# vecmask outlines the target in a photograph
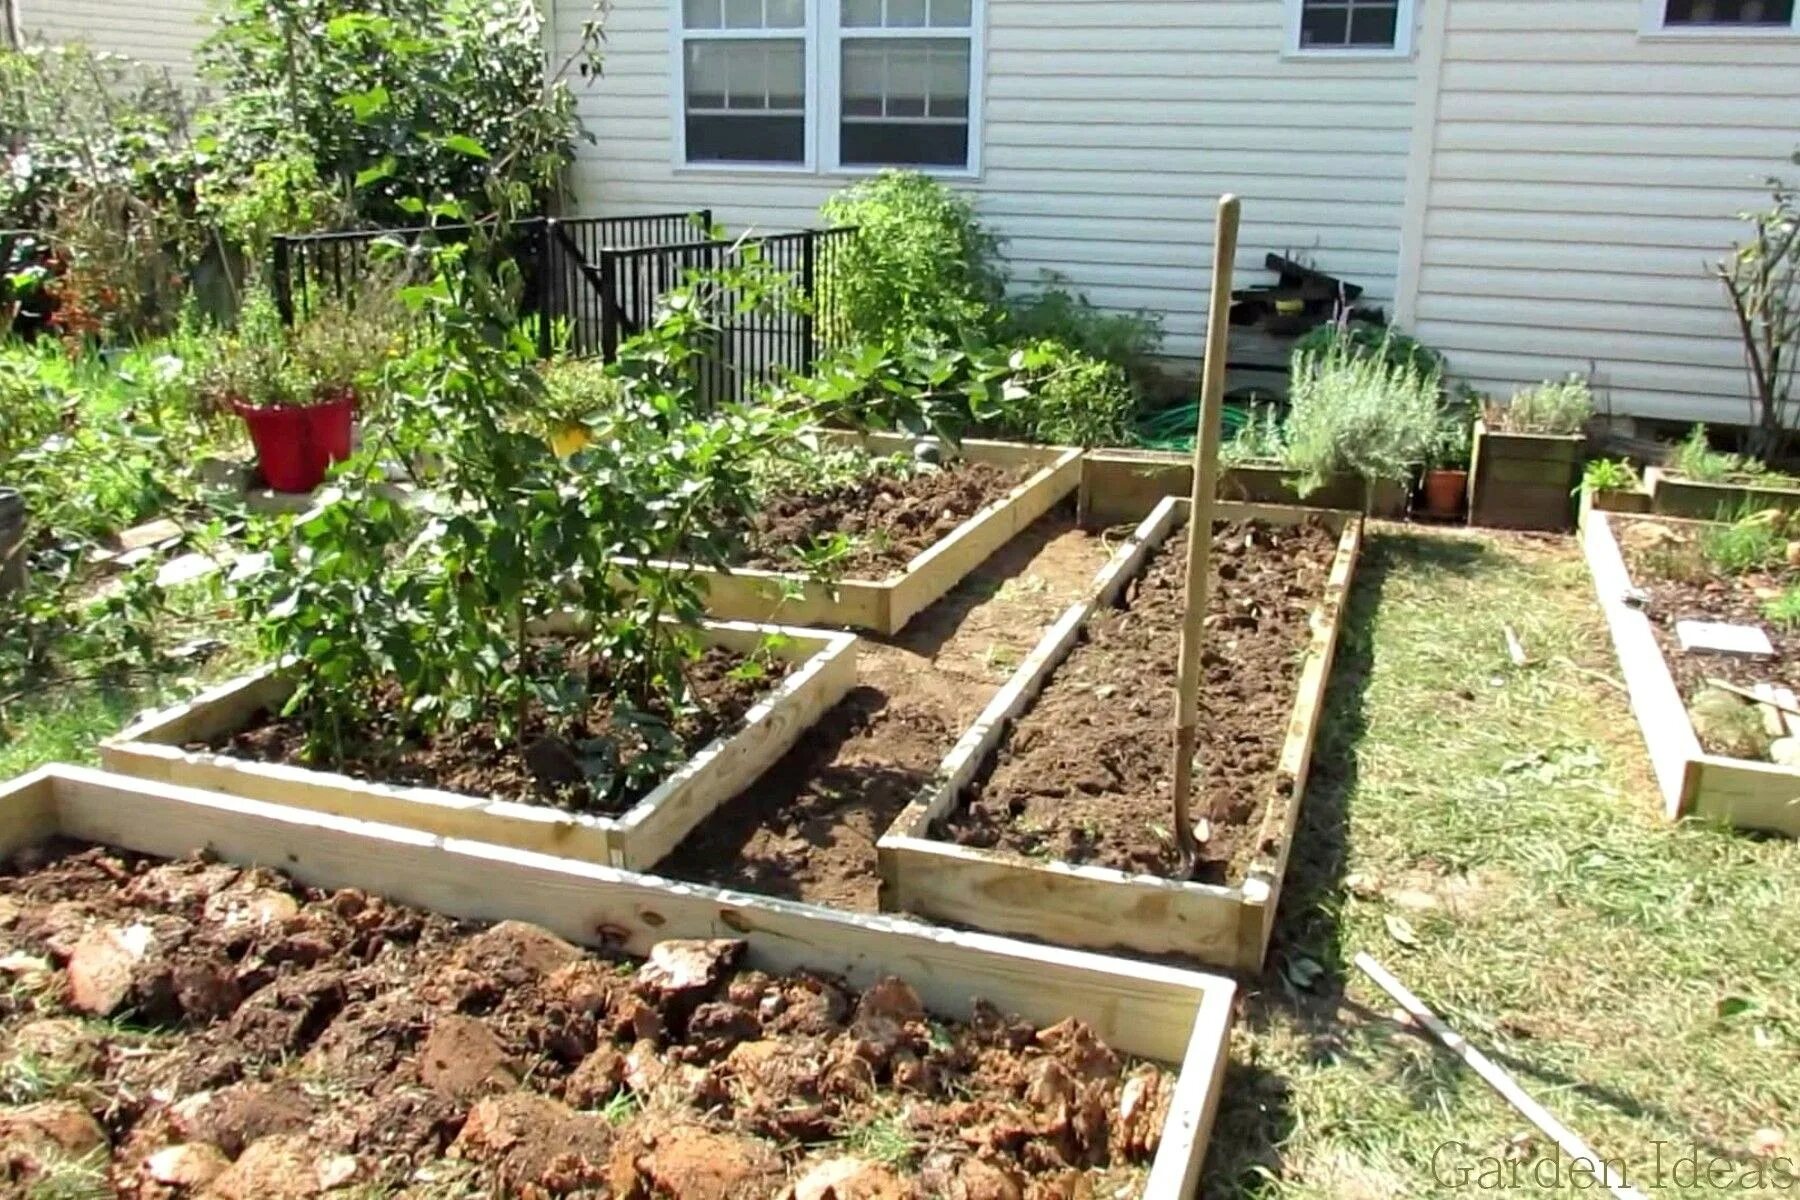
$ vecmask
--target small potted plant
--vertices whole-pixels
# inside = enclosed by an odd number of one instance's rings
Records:
[[[1573,374],[1564,380],[1547,382],[1518,392],[1506,406],[1488,402],[1475,426],[1470,485],[1470,522],[1477,525],[1516,529],[1565,530],[1571,526],[1585,442],[1585,426],[1593,411],[1593,396],[1587,380]]]
[[[1421,515],[1435,519],[1454,520],[1461,517],[1467,492],[1473,430],[1470,414],[1460,406],[1443,409],[1430,445],[1420,487],[1422,502]]]

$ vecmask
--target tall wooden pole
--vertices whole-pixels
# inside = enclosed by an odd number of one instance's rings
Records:
[[[1232,269],[1238,237],[1240,201],[1228,193],[1218,201],[1208,321],[1195,451],[1189,525],[1184,618],[1178,666],[1173,785],[1175,839],[1183,878],[1191,877],[1198,859],[1191,807],[1197,740],[1198,692],[1201,670],[1203,622],[1207,609],[1212,515],[1218,482],[1222,408],[1226,373]]]

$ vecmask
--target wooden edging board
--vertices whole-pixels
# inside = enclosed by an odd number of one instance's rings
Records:
[[[882,580],[814,579],[802,573],[743,567],[726,571],[689,564],[653,563],[688,573],[701,585],[708,614],[720,619],[750,621],[776,620],[791,625],[850,627],[887,635],[898,633],[916,614],[938,600],[982,562],[1079,486],[1081,449],[969,439],[946,451],[945,457],[1006,466],[1039,464],[1037,470],[1003,497],[976,512],[945,537],[909,561],[904,570]],[[917,444],[914,439],[888,434],[825,434],[827,440],[863,446],[877,453],[908,452]]]
[[[1192,489],[1192,455],[1152,450],[1091,449],[1083,459],[1078,507],[1082,524],[1091,529],[1141,522],[1164,498],[1190,496]],[[1218,499],[1238,503],[1262,503],[1295,508],[1337,510],[1361,509],[1365,486],[1360,478],[1345,476],[1332,479],[1321,490],[1301,499],[1287,483],[1294,473],[1272,465],[1249,464],[1226,467],[1221,474]],[[1408,501],[1407,489],[1396,481],[1382,480],[1376,482],[1371,507],[1372,516],[1404,517]]]
[[[1668,820],[1696,814],[1740,827],[1800,836],[1800,769],[1705,753],[1647,615],[1626,599],[1635,592],[1608,512],[1592,509],[1585,511],[1581,536],[1583,551],[1619,660],[1631,707],[1642,731]]]
[[[702,820],[774,764],[818,718],[855,686],[856,637],[850,634],[743,623],[706,622],[707,642],[742,652],[753,652],[772,635],[779,635],[771,650],[799,665],[747,713],[741,727],[710,742],[631,809],[614,816],[571,813],[547,807],[422,788],[366,782],[343,774],[184,749],[186,743],[207,740],[240,729],[257,711],[282,704],[293,687],[275,668],[264,668],[137,722],[101,746],[102,763],[113,771],[345,816],[406,826],[444,837],[462,837],[629,868],[651,867]]]
[[[221,861],[271,867],[306,885],[327,889],[354,887],[463,920],[527,920],[573,942],[643,955],[658,941],[677,938],[741,937],[747,944],[747,965],[774,973],[807,969],[839,975],[859,989],[888,974],[907,979],[931,1010],[964,1019],[978,997],[1041,1025],[1079,1016],[1116,1050],[1179,1069],[1167,1119],[1143,1196],[1166,1199],[1194,1194],[1224,1076],[1235,985],[1220,976],[941,929],[894,917],[866,916],[673,881],[592,864],[75,767],[50,766],[0,787],[0,858],[55,835],[168,858],[203,850]]]
[[[1647,467],[1644,473],[1644,485],[1650,496],[1650,511],[1671,516],[1704,520],[1733,519],[1747,509],[1780,509],[1786,511],[1800,510],[1800,488],[1742,482],[1712,483],[1680,477],[1661,467]]]
[[[1069,607],[951,751],[930,786],[901,813],[878,843],[883,908],[1005,933],[1026,934],[1060,945],[1190,956],[1215,967],[1258,972],[1270,939],[1362,533],[1361,517],[1349,512],[1219,503],[1215,520],[1259,519],[1287,523],[1319,519],[1339,533],[1338,548],[1320,601],[1310,617],[1311,634],[1280,759],[1279,777],[1258,835],[1259,856],[1241,881],[1229,886],[1193,883],[963,846],[931,837],[931,826],[961,803],[964,792],[1076,643],[1089,616],[1101,606],[1116,604],[1153,549],[1184,524],[1189,505],[1185,498],[1163,500],[1113,556],[1090,597]]]

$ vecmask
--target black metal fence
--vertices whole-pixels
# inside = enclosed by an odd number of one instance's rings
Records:
[[[841,322],[834,286],[855,230],[848,227],[722,239],[711,238],[711,211],[610,218],[545,218],[518,222],[501,252],[519,265],[525,288],[525,317],[535,320],[540,352],[613,360],[624,342],[650,325],[663,298],[697,272],[728,273],[740,267],[765,272],[779,282],[767,303],[747,305],[739,287],[724,285],[704,298],[721,327],[716,348],[702,363],[701,392],[715,401],[745,396],[757,386],[812,367],[821,350],[832,348]],[[277,304],[285,322],[303,319],[321,300],[350,298],[379,265],[378,242],[395,240],[414,246],[429,237],[440,243],[467,237],[467,226],[285,236],[275,239],[274,280]]]
[[[536,322],[540,350],[547,356],[556,347],[559,334],[567,337],[566,351],[586,356],[598,352],[598,328],[571,319],[585,283],[581,266],[603,249],[670,245],[703,241],[712,236],[710,210],[612,217],[530,218],[515,222],[498,252],[518,263],[524,283],[523,316]],[[318,304],[350,299],[369,277],[382,271],[388,245],[454,244],[466,240],[471,230],[466,224],[276,236],[273,242],[273,283],[277,307],[285,323],[305,319]]]

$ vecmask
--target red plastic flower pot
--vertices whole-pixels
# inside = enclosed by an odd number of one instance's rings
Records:
[[[300,407],[257,408],[239,403],[232,406],[246,423],[255,450],[259,470],[265,482],[275,491],[301,493],[313,491],[323,480],[330,464],[349,456],[355,404],[353,397],[344,397],[326,403]]]
[[[1468,481],[1468,474],[1465,470],[1439,469],[1427,470],[1423,482],[1424,505],[1423,514],[1434,518],[1453,519],[1460,515]]]

